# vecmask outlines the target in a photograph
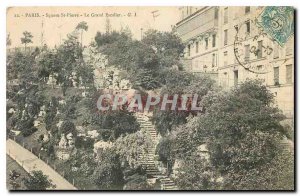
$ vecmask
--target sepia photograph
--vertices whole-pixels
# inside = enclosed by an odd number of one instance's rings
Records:
[[[295,191],[295,86],[295,8],[289,6],[78,6],[14,6],[6,8],[6,128],[6,168],[6,186],[8,191],[59,191],[219,191]]]

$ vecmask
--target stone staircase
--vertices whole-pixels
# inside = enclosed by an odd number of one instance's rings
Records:
[[[154,143],[154,145],[148,149],[148,153],[146,154],[140,154],[139,157],[141,159],[141,163],[146,169],[146,174],[149,182],[154,182],[155,180],[159,180],[161,185],[161,190],[178,190],[178,188],[175,184],[174,181],[160,171],[155,163],[155,152],[156,144],[157,146],[159,140],[157,136],[157,133],[154,126],[146,116],[145,116],[141,113],[137,113],[137,115],[136,116],[141,128],[147,131],[151,136]]]

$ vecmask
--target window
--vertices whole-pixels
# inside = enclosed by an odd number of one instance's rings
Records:
[[[184,19],[184,10],[182,10],[182,19]]]
[[[216,34],[213,34],[212,37],[212,47],[215,47],[216,45]]]
[[[249,61],[250,57],[250,45],[245,45],[245,59],[244,59],[247,63]]]
[[[274,85],[279,85],[279,67],[274,67]]]
[[[250,6],[245,6],[245,14],[246,14],[250,12]]]
[[[212,67],[216,66],[215,65],[215,56],[217,55],[213,54],[212,55]]]
[[[251,29],[250,28],[250,21],[248,21],[250,20],[246,21],[246,33],[250,33]]]
[[[227,66],[228,64],[227,59],[228,61],[227,56],[227,51],[225,51],[224,54],[224,66]]]
[[[262,41],[258,41],[258,46],[257,53],[257,57],[258,59],[262,58]]]
[[[228,22],[228,8],[227,6],[224,10],[224,24],[227,24]]]
[[[218,8],[215,8],[214,13],[214,19],[218,19]]]
[[[224,30],[224,46],[227,45],[228,39],[228,30]]]
[[[234,73],[234,86],[237,86],[238,84],[238,70],[235,70]]]
[[[190,49],[191,47],[189,43],[188,48],[188,56],[190,56]]]
[[[192,12],[192,7],[190,7],[190,14],[192,14],[193,10]]]
[[[292,65],[290,64],[288,65],[286,65],[286,83],[288,84],[292,84],[293,82],[293,72],[292,74],[293,70]]]
[[[197,40],[196,45],[196,53],[198,53],[199,46],[199,42]]]
[[[205,49],[208,49],[208,38],[205,38]]]

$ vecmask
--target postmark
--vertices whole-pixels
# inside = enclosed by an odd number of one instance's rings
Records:
[[[234,43],[234,55],[237,62],[240,65],[245,69],[250,72],[257,74],[264,74],[268,73],[269,67],[272,65],[268,64],[265,64],[261,66],[257,66],[254,62],[253,64],[252,61],[263,57],[263,55],[266,56],[272,55],[274,50],[272,46],[264,42],[259,43],[260,40],[264,40],[264,39],[267,35],[267,34],[262,28],[262,27],[257,26],[257,34],[253,36],[250,36],[250,33],[247,33],[241,32],[241,29],[245,29],[246,27],[246,23],[242,22],[236,29],[236,33]],[[247,22],[249,22],[253,24],[257,21],[255,20],[251,20]]]

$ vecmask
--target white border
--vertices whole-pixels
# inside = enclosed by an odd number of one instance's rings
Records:
[[[298,18],[300,5],[300,1],[296,0],[293,1],[289,0],[282,1],[266,0],[253,0],[249,1],[233,0],[208,0],[204,1],[190,0],[174,0],[170,1],[154,0],[110,0],[106,1],[102,0],[97,1],[93,0],[86,0],[82,1],[76,0],[28,0],[2,0],[0,6],[0,30],[1,34],[0,39],[0,62],[1,60],[0,73],[1,94],[0,98],[1,110],[0,114],[1,140],[0,144],[1,148],[0,157],[1,164],[0,175],[0,185],[1,195],[6,195],[11,194],[6,189],[6,173],[5,169],[6,161],[5,142],[6,126],[5,124],[6,120],[5,116],[6,110],[6,102],[5,97],[6,91],[5,87],[6,81],[6,71],[5,67],[6,49],[6,8],[12,6],[114,6],[150,6],[148,5],[157,6],[171,6],[194,5],[204,5],[211,6],[215,5],[222,6],[226,5],[231,6],[238,6],[249,5],[253,6],[280,5],[285,5],[294,6],[297,10],[297,20]],[[202,195],[228,194],[228,193],[219,193],[193,192]],[[119,194],[127,194],[123,192],[121,193],[96,192],[96,194],[106,195]],[[264,193],[254,192],[250,194],[260,195],[269,194],[275,194],[273,193]],[[167,193],[159,192],[154,192],[150,195],[161,195]],[[299,52],[297,45],[297,52],[296,56],[299,57]],[[297,76],[299,76],[299,67],[297,70]],[[299,92],[299,84],[296,92]],[[57,195],[63,195],[60,191]],[[299,132],[298,134],[297,141],[299,141]],[[299,189],[299,182],[296,187]],[[132,195],[133,192],[126,192]],[[299,123],[299,115],[297,119]],[[297,157],[299,157],[299,153],[297,153]],[[299,160],[297,165],[299,167]],[[231,192],[229,194],[236,194]],[[141,192],[137,193],[141,195]],[[236,193],[240,195],[240,192]],[[73,194],[72,192],[67,194]],[[174,194],[173,192],[168,194]]]

